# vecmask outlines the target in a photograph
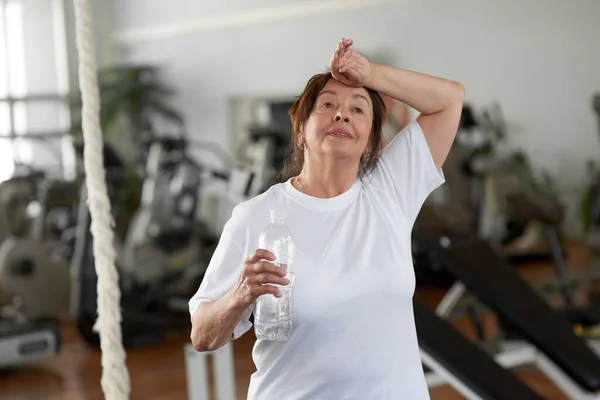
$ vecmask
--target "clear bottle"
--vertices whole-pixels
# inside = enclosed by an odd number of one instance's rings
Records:
[[[285,223],[286,213],[281,211],[271,210],[270,215],[270,224],[260,233],[258,248],[270,250],[277,258],[272,263],[287,270],[285,278],[289,280],[288,285],[275,285],[280,291],[282,296],[278,298],[271,294],[261,295],[256,302],[254,321],[254,328],[257,339],[285,341],[289,338],[292,326],[291,293],[294,279],[293,266],[295,251],[295,245],[294,240],[288,227]]]

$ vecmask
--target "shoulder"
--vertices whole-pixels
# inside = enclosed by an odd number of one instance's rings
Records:
[[[420,136],[424,138],[424,134],[421,126],[416,119],[409,123],[400,131],[398,137],[406,139],[411,139],[411,140],[415,139],[419,140]]]
[[[268,216],[269,208],[281,198],[283,190],[283,183],[276,183],[264,192],[252,198],[237,204],[234,208],[232,214],[232,218],[241,219],[247,219],[265,210]]]
[[[400,131],[385,147],[382,151],[378,160],[378,166],[385,165],[392,167],[397,167],[401,166],[405,168],[419,165],[431,161],[431,156],[428,145],[421,126],[417,120],[414,120]]]
[[[279,183],[272,186],[264,192],[252,198],[237,204],[233,209],[230,217],[225,226],[225,231],[234,236],[238,236],[257,226],[262,227],[269,218],[269,214],[274,205],[278,203],[283,194],[283,183]]]
[[[426,198],[433,190],[444,182],[444,176],[442,170],[438,170],[433,159],[421,126],[419,122],[415,120],[405,127],[382,151],[375,165],[364,180],[366,187],[386,204],[394,204],[399,206],[406,217],[412,221]]]

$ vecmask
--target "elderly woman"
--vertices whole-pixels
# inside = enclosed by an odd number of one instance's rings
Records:
[[[276,286],[288,283],[279,267],[265,260],[274,260],[273,254],[257,247],[259,234],[268,222],[270,210],[285,210],[289,227],[296,242],[295,275],[291,297],[293,326],[288,341],[257,340],[252,352],[257,371],[251,376],[248,399],[428,399],[429,395],[421,363],[413,313],[415,279],[411,254],[411,229],[421,206],[430,193],[445,181],[441,168],[455,138],[463,104],[464,89],[461,83],[372,63],[351,48],[353,40],[342,39],[331,56],[329,72],[312,77],[290,112],[293,125],[293,155],[284,170],[287,178],[260,195],[237,206],[225,227],[202,284],[189,303],[192,320],[191,340],[198,351],[215,350],[251,329],[251,316],[256,299],[264,294],[281,295]],[[382,93],[416,109],[421,114],[384,148],[381,130],[385,112]]]

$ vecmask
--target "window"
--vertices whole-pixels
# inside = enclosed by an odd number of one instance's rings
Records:
[[[75,168],[71,142],[68,133],[69,129],[67,49],[65,29],[64,0],[0,0],[0,181],[9,178],[14,171],[16,163],[43,169],[64,178],[72,177]]]

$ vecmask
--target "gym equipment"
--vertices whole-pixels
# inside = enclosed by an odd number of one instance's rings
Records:
[[[587,243],[593,253],[594,257],[593,263],[596,268],[600,268],[600,179],[600,169],[597,160],[590,160],[588,164],[589,176],[588,188],[584,202],[582,205],[584,214],[588,219],[585,223],[588,233]],[[600,93],[595,93],[593,100],[593,107],[598,119],[600,128]]]
[[[7,180],[0,183],[0,247],[4,240],[12,236],[25,236],[30,226],[30,221],[27,217],[26,207],[28,202],[23,199],[29,199],[35,196],[36,188],[36,183],[31,179],[31,175],[26,176],[14,176]],[[5,289],[0,291],[0,306],[4,304],[11,304],[14,296]],[[0,289],[2,284],[0,282]]]
[[[147,144],[148,148],[140,208],[131,221],[123,247],[122,269],[136,281],[142,284],[152,284],[182,273],[184,269],[194,274],[196,278],[189,276],[189,285],[193,286],[200,281],[204,271],[205,264],[201,258],[207,250],[212,253],[211,249],[216,243],[217,239],[197,218],[201,184],[207,170],[211,177],[227,180],[229,176],[217,171],[209,171],[195,162],[187,153],[188,142],[182,137],[152,138]]]
[[[538,208],[554,219],[562,217],[562,208],[553,199],[545,198],[534,191],[531,182],[533,173],[520,153],[503,155],[502,143],[506,135],[507,126],[498,102],[489,107],[476,116],[471,106],[464,105],[456,139],[444,165],[446,184],[432,193],[423,206],[415,222],[412,233],[421,237],[443,237],[460,238],[477,237],[485,239],[500,247],[522,237],[526,230],[539,222]],[[413,252],[418,285],[446,285],[452,283],[453,278],[442,269],[435,269],[428,261],[428,257],[417,250]],[[513,246],[503,252],[511,264],[516,266],[525,262],[551,260],[553,252],[529,248],[518,249]],[[531,207],[522,207],[523,199],[527,200]]]
[[[263,126],[256,125],[249,128],[250,141],[247,145],[246,149],[247,157],[250,163],[246,168],[254,174],[251,192],[253,196],[261,193],[273,183],[277,173],[283,163],[283,153],[289,140],[279,128],[271,125]]]
[[[459,243],[431,245],[430,250],[432,256],[460,281],[448,293],[436,310],[437,315],[446,316],[455,306],[466,289],[475,295],[524,338],[528,344],[522,340],[500,341],[495,345],[495,357],[503,360],[503,365],[508,368],[528,363],[534,363],[554,381],[571,399],[595,399],[600,397],[600,348],[591,349],[598,346],[575,335],[571,323],[558,311],[553,309],[526,284],[503,258],[487,243],[480,240],[466,240]],[[511,348],[514,356],[510,357],[507,350]]]
[[[45,321],[29,322],[25,320],[19,321],[3,317],[0,321],[0,369],[9,368],[36,360],[42,359],[53,356],[59,353],[61,340],[58,323],[54,321]]]
[[[186,322],[184,313],[174,313],[167,303],[172,299],[165,292],[165,288],[159,285],[154,286],[138,285],[121,271],[119,282],[119,286],[122,293],[119,303],[122,315],[121,320],[122,341],[124,348],[145,346],[157,343],[166,333],[189,325],[189,315]],[[94,269],[95,265],[95,259],[93,253],[93,238],[90,233],[91,219],[85,203],[87,196],[87,190],[83,188],[79,219],[80,223],[74,255],[71,268],[73,277],[72,287],[71,316],[81,336],[86,342],[95,346],[101,345],[100,338],[94,329],[98,311],[97,296],[98,277]]]
[[[544,297],[548,297],[559,291],[566,306],[562,310],[564,314],[573,324],[581,329],[587,329],[600,324],[600,303],[594,303],[595,294],[591,291],[588,295],[588,306],[576,306],[573,293],[574,289],[584,284],[600,279],[600,269],[593,266],[584,272],[574,273],[568,273],[564,252],[561,241],[559,231],[564,215],[564,208],[556,198],[535,191],[528,187],[527,183],[519,182],[519,178],[512,178],[517,184],[498,184],[497,187],[504,188],[503,196],[507,205],[508,217],[516,224],[523,226],[534,221],[542,228],[549,247],[556,277],[552,279],[536,283],[536,287]],[[520,186],[520,189],[515,189],[514,186]]]
[[[233,345],[229,342],[215,351],[211,352],[199,352],[189,343],[184,346],[184,351],[186,371],[187,395],[188,399],[209,399],[208,369],[207,360],[211,358],[213,370],[214,384],[217,399],[224,400],[235,400],[236,396],[235,373],[234,368]]]
[[[95,258],[92,251],[94,239],[90,230],[91,226],[90,212],[87,207],[87,188],[82,186],[77,220],[78,222],[74,253],[71,264],[72,278],[71,316],[78,330],[85,341],[96,346],[100,344],[98,335],[94,331],[94,325],[98,311],[97,296],[97,284],[98,277],[95,270]],[[122,341],[125,347],[132,347],[152,344],[159,340],[165,332],[177,326],[173,318],[161,318],[153,308],[152,297],[158,295],[148,286],[138,287],[134,279],[121,270],[119,282],[122,293],[120,304],[122,311]],[[124,164],[113,148],[107,142],[104,146],[104,159],[109,198],[114,199],[119,196],[119,190],[124,182]],[[180,318],[179,327],[183,323]],[[119,210],[114,209],[115,214]],[[115,243],[116,248],[120,247]]]
[[[252,173],[254,177],[249,194],[252,197],[256,196],[278,181],[278,173],[282,168],[288,153],[293,128],[288,113],[295,100],[274,100],[254,99],[252,103],[255,113],[247,127],[247,132],[236,148],[237,158],[240,162],[240,167]]]
[[[0,182],[0,241],[1,241],[12,235],[22,236],[27,233],[29,222],[26,209],[28,203],[26,200],[33,198],[37,191],[37,179],[40,174],[28,174],[23,176],[14,176],[7,180]]]
[[[418,300],[413,299],[415,320],[421,354],[422,362],[430,371],[426,373],[428,387],[433,387],[439,384],[448,383],[468,399],[542,399],[535,392],[492,359],[487,353],[471,342]]]
[[[6,302],[11,303],[13,298],[18,297],[21,305],[21,312],[30,319],[53,318],[68,310],[70,279],[68,261],[72,240],[61,237],[74,222],[70,208],[73,204],[74,183],[49,180],[44,173],[39,171],[28,171],[27,175],[11,178],[4,187],[8,196],[0,208],[7,215],[12,216],[12,221],[19,221],[9,225],[8,235],[0,245],[0,291],[4,299],[0,299],[0,306]],[[26,209],[36,209],[31,219],[27,217]]]
[[[5,240],[0,247],[0,291],[3,295],[12,298],[18,297],[20,301],[22,313],[32,320],[43,318],[55,318],[68,310],[70,294],[70,273],[68,263],[64,260],[51,258],[41,245],[39,241],[34,238],[24,238],[20,239],[11,237]]]
[[[68,310],[70,291],[69,265],[63,257],[68,256],[68,243],[62,243],[60,236],[71,224],[68,206],[71,201],[68,189],[73,186],[67,182],[57,182],[48,180],[44,172],[29,170],[23,175],[13,177],[0,185],[0,209],[7,222],[6,235],[0,246],[0,367],[8,367],[54,355],[59,351],[60,341],[58,317]],[[34,204],[35,212],[29,212]]]
[[[168,332],[189,327],[189,314],[187,302],[200,283],[217,240],[196,222],[199,192],[204,178],[228,179],[228,175],[203,167],[186,154],[187,142],[182,138],[153,138],[148,144],[147,166],[143,184],[141,206],[132,220],[122,246],[115,240],[121,257],[116,262],[120,276],[122,319],[122,339],[125,347],[136,347],[149,345],[157,342]],[[72,261],[73,283],[72,316],[84,340],[93,345],[99,345],[98,337],[93,328],[97,310],[96,295],[97,276],[95,272],[92,252],[93,238],[89,230],[91,223],[90,216],[86,206],[87,190],[82,188],[80,199],[75,251]],[[114,201],[124,188],[124,164],[110,145],[105,144],[104,149],[109,197]]]

